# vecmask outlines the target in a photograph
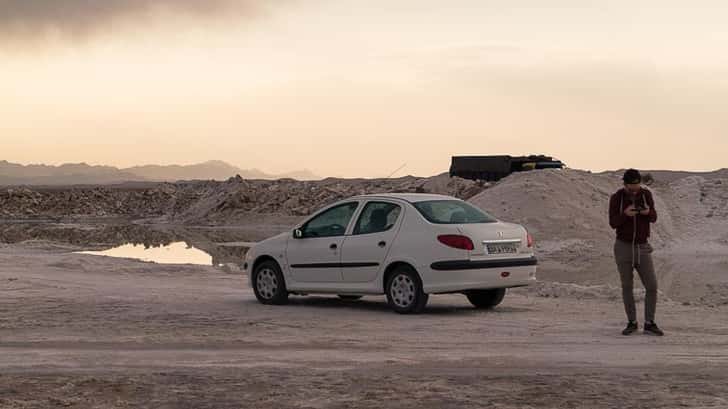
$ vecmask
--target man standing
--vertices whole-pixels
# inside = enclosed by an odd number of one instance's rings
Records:
[[[629,335],[637,331],[638,327],[633,289],[633,271],[636,269],[646,290],[645,307],[645,318],[644,333],[659,336],[665,335],[654,322],[657,299],[657,281],[651,254],[653,250],[648,241],[650,234],[650,224],[656,222],[657,216],[651,192],[641,186],[641,176],[639,171],[635,169],[628,169],[623,176],[624,187],[611,196],[609,206],[609,220],[611,227],[616,230],[616,240],[614,246],[615,259],[621,280],[623,300],[628,323],[622,334]]]

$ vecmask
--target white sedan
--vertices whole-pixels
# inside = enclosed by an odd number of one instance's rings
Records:
[[[284,304],[290,294],[301,295],[316,293],[338,294],[341,298],[355,300],[365,295],[385,294],[391,307],[398,313],[415,313],[423,310],[431,293],[463,293],[476,308],[491,308],[502,302],[506,288],[524,286],[534,282],[537,262],[534,252],[533,239],[521,225],[502,222],[466,202],[449,196],[405,193],[393,194],[362,195],[337,202],[320,210],[294,229],[256,244],[247,252],[243,267],[258,300],[265,304]]]

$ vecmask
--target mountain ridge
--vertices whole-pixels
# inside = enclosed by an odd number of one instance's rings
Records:
[[[172,182],[186,180],[224,180],[239,175],[245,179],[278,179],[289,178],[299,180],[317,180],[321,178],[306,169],[280,174],[269,174],[257,169],[242,169],[221,160],[214,160],[188,165],[161,165],[151,164],[122,168],[104,165],[91,165],[85,162],[56,165],[34,164],[24,165],[10,162],[6,160],[0,160],[0,185],[63,185],[86,184],[113,184],[127,182]]]

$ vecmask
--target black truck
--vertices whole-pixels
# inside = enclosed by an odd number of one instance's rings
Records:
[[[564,163],[549,156],[541,155],[534,155],[513,157],[508,155],[497,155],[493,156],[453,156],[449,173],[451,177],[454,176],[472,180],[497,181],[511,174],[511,173],[536,169],[543,169],[552,168],[561,169],[565,167]]]

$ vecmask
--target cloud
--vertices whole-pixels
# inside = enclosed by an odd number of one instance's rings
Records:
[[[58,34],[64,36],[86,36],[109,30],[119,22],[144,24],[150,17],[176,15],[197,18],[219,17],[228,14],[250,17],[258,16],[272,5],[281,2],[273,0],[0,0],[0,41],[20,42],[44,37],[50,34]]]

